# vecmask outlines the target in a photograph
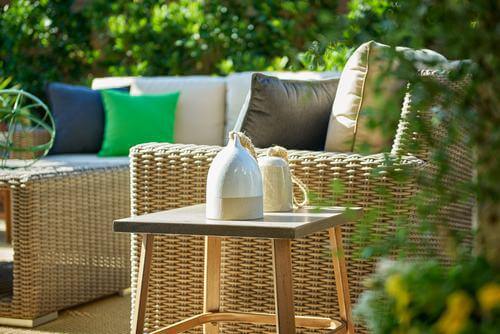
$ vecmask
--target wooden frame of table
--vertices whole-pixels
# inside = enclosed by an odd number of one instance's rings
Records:
[[[296,332],[296,327],[331,329],[331,333],[354,333],[346,268],[341,233],[341,225],[357,221],[362,215],[361,208],[324,208],[320,209],[304,208],[288,212],[266,213],[263,219],[248,221],[221,221],[205,219],[205,205],[197,205],[189,207],[128,218],[114,221],[114,232],[142,233],[142,243],[136,300],[134,308],[132,333],[143,334],[146,306],[154,240],[154,234],[177,234],[205,236],[204,299],[203,313],[196,315],[155,331],[150,334],[170,334],[181,333],[203,324],[205,334],[219,334],[218,322],[244,322],[260,324],[275,324],[279,334],[292,334]],[[259,313],[223,312],[220,308],[221,239],[228,237],[246,237],[269,238],[272,242],[276,314]],[[340,321],[323,317],[295,316],[293,297],[291,247],[291,240],[309,235],[328,228],[340,314]]]

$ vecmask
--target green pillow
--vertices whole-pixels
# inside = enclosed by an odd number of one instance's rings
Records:
[[[108,90],[101,91],[105,113],[105,120],[104,137],[102,147],[98,155],[101,156],[127,156],[131,147],[138,144],[149,142],[173,142],[174,138],[174,124],[176,107],[180,93],[178,92],[169,94],[133,96],[123,92]]]

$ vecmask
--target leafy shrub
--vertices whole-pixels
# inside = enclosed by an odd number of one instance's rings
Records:
[[[326,41],[334,27],[336,0],[295,1],[228,1],[178,0],[174,1],[156,0],[120,1],[95,0],[89,1],[59,0],[14,0],[0,10],[0,76],[11,76],[26,89],[38,95],[42,94],[44,84],[55,80],[77,83],[88,83],[94,76],[113,75],[173,75],[196,74],[225,74],[235,71],[275,69],[302,69],[303,65],[298,55],[316,40]]]
[[[335,16],[331,32],[328,39],[320,39],[312,44],[306,52],[299,54],[299,59],[303,67],[308,69],[321,71],[326,70],[332,70],[341,71],[351,53],[361,44],[370,40],[375,40],[379,42],[390,44],[387,38],[389,33],[393,32],[395,27],[391,17],[397,13],[397,7],[394,1],[388,0],[352,0],[348,2],[348,12],[344,15]]]
[[[65,1],[57,0],[53,1],[43,0],[38,1],[16,0],[5,6],[0,10],[0,68],[0,76],[13,77],[15,81],[21,84],[22,88],[31,92],[38,96],[43,95],[43,88],[46,82],[58,80],[72,82],[79,82],[84,80],[90,70],[92,61],[92,50],[88,48],[90,31],[86,18],[79,13],[71,12],[71,1]]]
[[[146,75],[199,73],[208,74],[224,74],[234,71],[265,69],[282,69],[286,66],[297,65],[296,55],[328,30],[334,16],[333,8],[336,1],[199,1],[181,0],[168,2],[155,0],[147,0],[135,2],[112,2],[104,0],[96,0],[86,10],[97,33],[97,42],[102,48],[102,57],[99,62],[113,75]]]
[[[496,333],[500,325],[500,277],[483,258],[470,258],[461,261],[451,268],[442,265],[431,261],[413,263],[393,262],[382,262],[377,272],[371,278],[367,284],[369,288],[362,296],[355,310],[357,316],[363,319],[368,325],[374,334],[391,333],[434,333],[438,334],[479,333]]]
[[[12,81],[12,77],[8,77],[6,78],[0,77],[0,90],[9,89],[16,89],[19,87],[14,83]]]

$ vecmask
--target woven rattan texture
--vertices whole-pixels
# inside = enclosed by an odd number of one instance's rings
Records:
[[[38,129],[29,129],[26,131],[14,131],[12,137],[13,145],[17,148],[27,149],[35,147],[39,145],[45,144],[50,141],[50,134],[46,131]],[[9,157],[11,159],[32,159],[37,158],[44,154],[44,150],[32,152],[26,151],[25,152],[21,151],[10,152]],[[5,134],[1,134],[1,136],[6,136]]]
[[[130,334],[129,324],[127,320],[127,316],[130,312],[130,299],[127,297],[113,296],[111,297],[102,299],[97,301],[72,308],[60,312],[58,319],[32,329],[0,326],[0,333],[5,334]]]
[[[129,237],[112,232],[112,221],[117,218],[127,216],[130,208],[129,189],[129,170],[126,166],[117,168],[103,168],[63,171],[56,168],[19,172],[0,172],[0,187],[10,187],[12,199],[12,218],[14,258],[14,269],[13,292],[11,296],[0,300],[0,317],[32,319],[48,313],[114,293],[130,286]]]
[[[400,215],[413,216],[413,208],[408,201],[418,189],[414,177],[398,181],[388,176],[383,167],[384,155],[366,156],[318,152],[292,151],[290,155],[291,168],[298,177],[307,184],[310,190],[324,197],[331,197],[331,180],[341,180],[345,186],[344,193],[331,203],[343,205],[351,204],[363,206],[369,214],[370,210],[379,210],[383,213],[371,227],[370,233],[383,237],[395,227],[393,223]],[[211,160],[221,148],[208,146],[157,144],[145,144],[134,148],[131,154],[132,214],[140,214],[204,202],[206,177]],[[203,282],[203,238],[158,236],[153,255],[153,265],[150,281],[146,320],[146,331],[156,329],[201,311]],[[223,244],[222,287],[222,308],[228,310],[273,312],[274,307],[270,242],[265,240],[227,238]],[[298,314],[333,316],[337,315],[336,295],[331,260],[328,256],[328,241],[326,232],[293,242],[294,284],[296,308]],[[374,270],[374,262],[361,260],[353,255],[358,249],[352,243],[353,227],[344,227],[343,231],[352,297],[354,301],[363,289],[363,280]],[[274,328],[249,325],[230,325],[224,324],[222,333],[241,333],[274,332]],[[140,246],[139,237],[134,236],[132,243],[132,287],[134,300]],[[406,170],[417,172],[428,167],[422,161],[412,157],[403,157],[399,166]],[[439,240],[429,239],[421,243],[417,253],[427,254],[429,248],[439,248]],[[383,211],[388,201],[393,205],[393,210]],[[381,186],[389,190],[388,194],[379,192]],[[302,330],[304,334],[318,331]]]
[[[420,184],[432,183],[430,188],[422,187],[429,192],[436,191],[434,183],[438,174],[441,197],[435,196],[449,202],[446,206],[439,211],[434,219],[436,223],[444,223],[445,227],[450,226],[456,231],[463,231],[470,232],[474,201],[470,196],[467,185],[473,179],[473,153],[469,144],[467,125],[457,120],[455,112],[446,107],[445,96],[442,94],[435,99],[428,110],[417,110],[413,102],[412,86],[405,97],[400,121],[392,150],[392,155],[412,154],[428,163],[428,173],[423,175]],[[446,87],[451,94],[465,94],[464,88],[469,84],[469,78],[453,81],[448,80],[448,72],[431,70],[424,70],[419,73],[424,80],[431,80],[438,84]],[[441,174],[438,165],[431,163],[437,156],[447,162],[445,172]],[[464,244],[472,244],[472,239],[470,233],[466,233]],[[442,121],[436,126],[432,118],[438,116]],[[453,125],[453,135],[450,135],[449,124]]]
[[[409,122],[414,112],[424,114],[413,109],[411,91],[406,98],[392,153],[396,165],[389,169],[384,154],[368,156],[319,152],[290,151],[290,163],[294,174],[319,196],[329,198],[332,194],[332,180],[341,181],[346,189],[328,203],[340,205],[356,205],[364,207],[367,216],[376,209],[380,214],[376,221],[369,225],[369,233],[382,239],[393,233],[399,217],[409,218],[412,230],[418,228],[413,198],[425,188],[420,180],[437,174],[437,167],[430,158],[432,153],[423,141],[419,151],[413,151],[412,141],[421,141],[422,137]],[[205,146],[158,144],[144,144],[133,149],[131,155],[132,214],[142,214],[204,202],[206,176],[211,161],[220,148]],[[202,238],[161,236],[156,239],[146,315],[146,332],[159,328],[201,311],[203,287],[203,242]],[[222,285],[222,310],[274,312],[271,247],[269,240],[241,239],[227,238],[223,244]],[[335,316],[338,311],[331,260],[327,255],[328,245],[326,233],[319,233],[293,243],[294,288],[296,311],[300,314]],[[440,178],[444,189],[452,189],[460,182],[470,180],[472,176],[472,154],[466,143],[465,131],[461,131],[457,141],[448,143],[449,171]],[[362,260],[354,254],[359,250],[359,243],[353,244],[353,226],[345,226],[343,232],[352,301],[356,301],[363,288],[363,282],[373,271],[376,262]],[[456,199],[432,218],[454,232],[470,234],[472,217],[472,199]],[[443,262],[450,260],[443,253],[445,238],[412,233],[410,237],[416,243],[415,256],[436,253]],[[222,326],[222,333],[275,333],[274,327],[261,327],[247,324],[231,325],[226,324]],[[132,239],[132,297],[134,301],[141,238],[135,235]],[[460,89],[462,83],[447,83],[445,75],[427,71],[421,74],[452,85],[453,89]],[[431,135],[431,140],[437,141],[445,139],[445,129],[440,128]],[[408,178],[393,177],[400,171],[408,172]],[[312,330],[299,330],[300,333],[318,333]],[[198,329],[192,333],[202,333]]]

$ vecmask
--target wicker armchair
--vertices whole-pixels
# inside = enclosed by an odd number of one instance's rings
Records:
[[[341,154],[321,152],[293,151],[289,153],[292,170],[311,190],[322,197],[328,198],[332,196],[332,180],[342,181],[345,188],[341,196],[334,199],[334,204],[363,206],[369,215],[374,209],[381,211],[375,223],[370,225],[369,233],[376,234],[381,238],[390,233],[399,217],[415,217],[415,208],[409,199],[422,189],[418,177],[435,172],[435,166],[426,159],[426,155],[406,155],[405,147],[418,137],[407,124],[411,111],[411,97],[408,95],[393,149],[394,154],[389,156],[396,164],[388,168],[387,156],[380,154],[365,156],[357,154]],[[144,144],[131,149],[131,160],[132,214],[137,215],[204,202],[206,177],[210,163],[221,147],[171,144]],[[168,237],[158,237],[153,254],[145,328],[146,333],[202,311],[203,279],[203,239],[188,236]],[[227,238],[223,243],[223,256],[221,290],[221,309],[254,312],[273,312],[274,304],[272,269],[269,253],[269,240]],[[300,315],[317,315],[331,317],[338,313],[331,260],[324,254],[328,244],[328,233],[319,233],[293,243],[294,284],[296,313]],[[352,242],[353,227],[347,225],[343,230],[352,300],[356,300],[363,288],[363,281],[374,269],[375,261],[362,260],[355,255],[360,246]],[[444,219],[453,230],[468,231],[471,223],[471,201],[454,203],[435,218]],[[454,182],[458,178],[463,179],[471,176],[471,159],[462,143],[453,148],[454,156],[452,172],[446,182]],[[223,333],[243,333],[274,332],[274,328],[254,325],[236,325],[227,323],[221,327]],[[429,237],[418,242],[422,235],[414,234],[417,247],[415,254],[427,254],[430,247],[439,252],[443,241],[437,237]],[[132,297],[134,301],[140,249],[140,237],[135,235],[132,239]],[[407,178],[391,177],[400,171],[410,174]],[[318,331],[305,329],[300,333],[317,333]],[[391,210],[386,210],[388,202],[392,204]],[[381,187],[389,191],[380,192]]]

